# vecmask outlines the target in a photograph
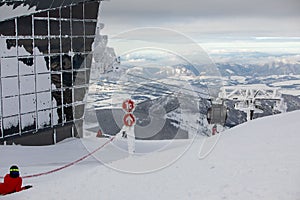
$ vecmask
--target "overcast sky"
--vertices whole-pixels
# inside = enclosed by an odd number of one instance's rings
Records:
[[[204,0],[146,0],[110,0],[102,3],[101,10],[101,21],[106,24],[103,33],[111,35],[134,28],[154,26],[174,29],[187,35],[196,40],[200,40],[203,36],[210,37],[237,37],[235,38],[244,37],[300,37],[300,0]]]

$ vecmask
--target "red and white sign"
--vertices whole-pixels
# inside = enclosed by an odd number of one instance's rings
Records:
[[[124,111],[129,113],[133,112],[133,111],[135,108],[135,104],[133,100],[129,99],[128,99],[124,101],[122,105],[122,107]]]
[[[123,119],[124,125],[130,127],[134,125],[136,120],[134,115],[130,113],[129,113],[125,115]]]

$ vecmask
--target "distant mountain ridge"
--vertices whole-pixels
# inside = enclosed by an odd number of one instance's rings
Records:
[[[260,64],[249,64],[245,65],[241,64],[217,63],[216,64],[216,65],[220,72],[222,76],[234,76],[232,75],[239,76],[262,76],[283,75],[300,75],[300,63],[296,64],[288,64],[281,62],[272,62],[274,63],[267,64],[267,63],[262,65]]]

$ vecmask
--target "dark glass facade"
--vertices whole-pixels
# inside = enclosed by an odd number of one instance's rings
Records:
[[[28,145],[42,145],[51,144],[71,136],[81,136],[84,110],[84,101],[88,87],[92,56],[92,44],[94,40],[96,31],[98,12],[100,1],[62,1],[54,0],[50,6],[48,1],[26,1],[28,5],[33,6],[39,5],[36,12],[30,14],[16,17],[0,22],[0,43],[1,47],[0,54],[0,96],[1,100],[0,111],[0,143],[14,143]],[[34,5],[38,2],[43,3]]]

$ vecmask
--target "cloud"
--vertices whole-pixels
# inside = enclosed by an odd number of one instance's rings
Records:
[[[300,11],[299,13],[300,4],[300,0],[246,0],[189,0],[185,1],[163,0],[142,1],[142,0],[112,0],[109,2],[102,2],[102,10],[100,19],[106,24],[105,33],[110,34],[115,34],[119,32],[133,28],[140,27],[155,26],[171,28],[189,35],[192,37],[203,34],[241,34],[253,36],[299,36],[300,32],[299,22],[300,20]]]
[[[198,17],[203,16],[211,17],[220,16],[224,17],[225,16],[282,16],[286,15],[288,16],[295,15],[299,16],[300,1],[296,0],[263,0],[265,1],[257,0],[225,0],[188,0],[184,1],[164,0],[153,0],[149,1],[133,0],[123,1],[125,0],[112,0],[107,4],[112,4],[108,6],[105,5],[107,10],[107,15],[109,12],[111,16],[120,15],[132,16],[147,17],[171,16],[175,17],[190,16]]]

